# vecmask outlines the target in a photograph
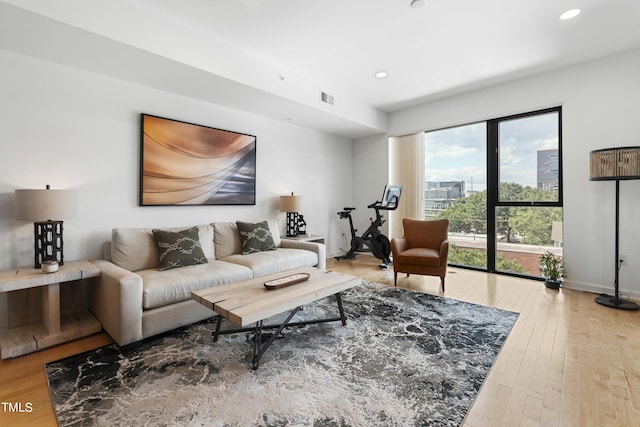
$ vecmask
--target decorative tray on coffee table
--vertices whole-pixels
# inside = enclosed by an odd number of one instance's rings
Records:
[[[307,280],[311,277],[308,273],[299,273],[291,275],[271,280],[265,282],[264,285],[266,289],[271,290],[278,289],[284,287],[302,282]]]

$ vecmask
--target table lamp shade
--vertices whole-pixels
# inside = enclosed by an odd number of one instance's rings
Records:
[[[292,194],[285,196],[280,196],[280,212],[299,212],[300,208],[302,196],[297,196]]]
[[[63,219],[74,218],[77,214],[77,192],[69,190],[51,190],[48,185],[46,189],[42,190],[32,189],[15,190],[15,216],[17,220],[34,221],[34,268],[40,268],[44,261],[57,261],[60,265],[64,265],[63,248]]]
[[[77,214],[77,192],[69,190],[55,190],[47,189],[43,190],[31,189],[24,189],[20,190],[15,190],[15,216],[17,220],[37,221],[66,219],[75,217]]]
[[[590,180],[617,180],[640,179],[640,147],[620,147],[590,151]]]

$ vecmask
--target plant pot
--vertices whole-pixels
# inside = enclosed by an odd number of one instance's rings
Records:
[[[545,279],[545,286],[550,289],[559,289],[561,284],[559,280]]]

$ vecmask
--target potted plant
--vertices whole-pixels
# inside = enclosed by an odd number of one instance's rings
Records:
[[[564,261],[562,257],[558,257],[549,251],[547,251],[540,256],[539,265],[542,276],[545,277],[545,287],[553,289],[557,289],[560,287],[562,279],[566,276],[564,270]]]

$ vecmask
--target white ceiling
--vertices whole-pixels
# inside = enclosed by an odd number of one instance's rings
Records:
[[[213,100],[238,108],[303,125],[327,130],[353,138],[385,131],[385,113],[457,93],[475,89],[627,50],[640,46],[640,0],[430,0],[423,9],[412,9],[408,0],[110,0],[3,0],[5,20],[31,21],[44,40],[54,34],[59,38],[64,24],[69,38],[76,39],[79,34],[110,42],[114,51],[130,50],[129,55],[142,57],[151,54],[183,65],[184,76],[200,84],[209,79],[223,85],[228,96]],[[94,68],[86,58],[59,59],[74,56],[58,47],[53,53],[38,51],[35,40],[29,47],[19,36],[0,44],[5,49],[53,60],[88,69]],[[236,89],[252,92],[259,102],[246,108],[230,94]],[[102,72],[153,86],[172,85],[168,82],[144,82],[125,70],[111,71],[103,66]],[[559,15],[570,8],[580,8],[583,12],[572,21],[560,21]],[[320,90],[335,96],[336,105],[332,107],[318,103]],[[374,73],[383,70],[389,72],[386,79],[375,79]],[[193,77],[194,69],[206,76]],[[171,91],[195,90],[165,87]]]
[[[175,23],[184,23],[240,49],[260,55],[286,67],[296,69],[345,91],[379,109],[392,111],[423,98],[434,97],[460,87],[556,67],[640,46],[640,0],[432,0],[422,9],[411,9],[409,0],[266,0],[252,2],[247,0],[200,1],[146,0],[146,5],[172,18]],[[572,21],[560,21],[559,16],[566,9],[581,7],[584,12]],[[374,73],[385,69],[390,76],[382,81],[376,80]]]

